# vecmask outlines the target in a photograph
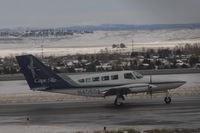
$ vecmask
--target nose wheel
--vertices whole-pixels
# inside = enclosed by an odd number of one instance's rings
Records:
[[[117,106],[122,106],[124,103],[125,99],[123,95],[117,95],[116,100],[115,98],[114,105]]]
[[[164,100],[166,104],[170,104],[171,102],[171,97],[168,96],[164,98]]]
[[[166,93],[166,98],[165,96],[164,100],[166,104],[170,104],[172,100],[171,99],[169,92],[169,89]]]

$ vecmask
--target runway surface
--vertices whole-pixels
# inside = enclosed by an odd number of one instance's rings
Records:
[[[29,119],[28,123],[37,125],[44,124],[46,125],[51,124],[64,124],[69,125],[78,126],[82,124],[107,126],[111,125],[116,126],[146,127],[157,128],[200,128],[200,97],[197,96],[193,97],[185,97],[172,97],[172,104],[166,105],[163,101],[163,97],[156,98],[150,99],[149,97],[143,98],[128,98],[125,105],[121,107],[115,107],[113,104],[113,98],[96,100],[91,99],[86,101],[67,102],[52,102],[44,103],[8,104],[0,105],[0,125],[5,124],[22,124],[27,123],[27,116]]]

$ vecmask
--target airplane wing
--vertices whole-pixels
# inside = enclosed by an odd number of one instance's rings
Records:
[[[125,85],[114,87],[104,91],[105,92],[101,92],[105,95],[104,96],[116,95],[119,94],[123,94],[127,95],[125,94],[135,93],[150,92],[152,88],[158,87],[157,86],[145,83],[143,84],[131,84]]]

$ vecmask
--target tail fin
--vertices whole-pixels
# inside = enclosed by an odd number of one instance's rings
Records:
[[[38,59],[31,55],[24,55],[22,56],[16,56],[16,58],[18,62],[22,72],[24,75],[27,82],[29,86],[32,90],[42,90],[55,89],[68,88],[72,88],[73,86],[69,83],[60,77],[38,60]]]

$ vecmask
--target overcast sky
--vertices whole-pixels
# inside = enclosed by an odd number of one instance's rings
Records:
[[[111,24],[172,24],[176,23],[180,24],[191,23],[200,23],[200,0],[0,0],[0,28],[27,27],[57,27],[79,25],[88,25]]]

